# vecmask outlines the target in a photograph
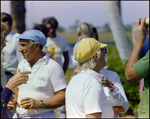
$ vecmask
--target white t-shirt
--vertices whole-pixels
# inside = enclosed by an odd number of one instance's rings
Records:
[[[49,55],[46,51],[46,55],[42,58],[37,61],[31,69],[30,64],[26,59],[19,63],[18,67],[18,71],[23,69],[26,71],[31,71],[31,74],[29,74],[29,78],[27,82],[27,84],[25,84],[18,86],[19,90],[18,94],[17,107],[16,111],[20,114],[26,114],[30,115],[37,114],[44,112],[47,112],[55,109],[38,108],[40,109],[25,109],[20,106],[20,100],[25,97],[30,97],[39,100],[41,100],[49,98],[55,95],[55,92],[66,88],[67,84],[65,78],[63,70],[58,63],[50,58],[49,59]]]
[[[111,105],[107,99],[106,95],[104,93],[101,82],[102,76],[102,75],[92,70],[88,69],[86,71],[82,71],[78,74],[73,77],[69,83],[66,90],[66,106],[67,118],[85,118],[86,115],[98,112],[101,112],[102,114],[102,118],[107,117],[111,118],[114,116],[114,112]]]
[[[128,110],[129,106],[129,103],[125,93],[121,82],[119,76],[116,72],[108,70],[107,71],[105,68],[101,69],[100,73],[104,76],[105,76],[110,80],[113,82],[114,86],[112,93],[107,87],[103,86],[104,91],[107,97],[107,98],[112,105],[113,105],[112,100],[113,99],[114,99],[118,102],[122,102],[120,104],[124,106],[122,107],[124,107],[126,111],[124,113]]]
[[[7,71],[13,74],[15,73],[17,66],[21,60],[22,61],[24,59],[22,55],[19,51],[19,43],[18,45],[19,39],[17,38],[15,38],[21,34],[17,33],[15,33],[12,29],[8,35],[7,35],[5,39],[6,45],[2,51],[2,58],[1,58],[3,66],[5,70],[6,71]]]
[[[66,39],[62,36],[57,35],[55,36],[57,37],[53,38],[48,37],[47,40],[47,44],[45,45],[47,48],[50,47],[54,47],[55,48],[55,52],[53,57],[58,64],[62,67],[63,65],[62,56],[63,52],[69,51],[70,48],[67,42],[66,43]]]

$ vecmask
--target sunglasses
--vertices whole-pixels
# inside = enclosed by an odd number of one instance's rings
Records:
[[[105,47],[100,49],[102,50],[100,51],[103,51],[106,55],[107,53],[107,48]]]

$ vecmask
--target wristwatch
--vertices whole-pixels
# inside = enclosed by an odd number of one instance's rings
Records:
[[[41,102],[40,107],[43,108],[45,107],[45,104],[42,99]]]

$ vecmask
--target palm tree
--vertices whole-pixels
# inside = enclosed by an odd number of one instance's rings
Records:
[[[11,1],[11,14],[13,21],[13,26],[12,27],[15,32],[21,33],[25,31],[25,11],[26,13],[25,5],[25,1]]]
[[[121,18],[121,10],[119,10],[119,6],[118,1],[104,1],[105,8],[108,16],[110,28],[112,32],[116,46],[120,57],[123,63],[127,63],[126,62],[129,58],[132,51],[131,42],[130,44],[129,39],[123,25]]]

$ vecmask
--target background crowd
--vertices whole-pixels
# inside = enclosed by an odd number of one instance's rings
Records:
[[[69,64],[69,46],[65,38],[56,33],[59,24],[55,17],[49,17],[44,19],[42,23],[37,25],[32,29],[25,30],[22,34],[15,33],[12,28],[12,19],[10,15],[6,13],[1,13],[1,80],[2,84],[1,89],[1,117],[21,118],[25,118],[29,117],[34,118],[56,118],[55,108],[57,109],[59,118],[74,117],[86,118],[115,117],[121,117],[125,113],[126,113],[129,107],[129,103],[117,72],[107,70],[108,65],[107,62],[107,44],[100,43],[98,40],[98,34],[95,27],[92,26],[87,23],[81,23],[77,29],[77,42],[74,47],[72,61],[75,69],[68,85],[64,76]],[[143,89],[141,97],[141,101],[139,105],[135,117],[148,117],[149,113],[148,101],[149,99],[149,67],[148,63],[149,55],[148,51],[150,46],[144,47],[149,41],[149,36],[146,41],[147,32],[150,33],[145,22],[146,17],[137,20],[134,32],[135,44],[131,55],[126,67],[125,74],[125,80],[129,83],[134,83],[140,81],[141,86],[140,91]],[[142,49],[141,57],[140,61],[139,58],[141,49]],[[143,79],[145,83],[142,83]]]

